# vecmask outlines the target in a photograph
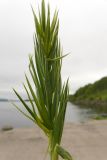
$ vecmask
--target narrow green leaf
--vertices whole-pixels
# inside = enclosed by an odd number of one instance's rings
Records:
[[[21,110],[16,104],[12,103],[13,105],[13,107],[14,105],[16,109],[20,112],[26,117],[35,123],[36,123],[35,119],[34,119]]]
[[[53,128],[52,127],[50,123],[47,111],[45,107],[46,106],[42,106],[42,109],[35,94],[29,81],[26,75],[25,75],[27,83],[31,93],[33,99],[38,109],[39,113],[39,114],[41,118],[45,123],[43,123],[47,125],[45,126],[49,129]]]
[[[68,160],[73,160],[72,156],[68,153],[70,152],[68,152],[63,148],[57,144],[55,148],[57,152],[63,159]]]
[[[24,87],[28,96],[28,100],[30,101],[34,114],[36,114],[35,108],[33,102],[33,100],[32,100],[28,91],[24,83],[23,85]]]
[[[42,21],[43,31],[45,31],[46,21],[45,6],[45,4],[44,0],[42,0],[42,5],[40,6],[42,6],[41,10],[42,14],[41,16],[42,18],[41,17]]]
[[[58,20],[58,11],[56,9],[55,11],[51,25],[51,34],[52,34],[54,30]]]
[[[31,109],[29,107],[21,97],[14,88],[13,90],[22,103],[31,116],[35,119],[35,116]]]
[[[65,55],[60,57],[54,58],[53,59],[47,58],[47,61],[56,61],[60,60],[65,57],[69,55],[69,53]]]
[[[44,37],[43,33],[41,29],[41,27],[39,23],[38,19],[35,13],[33,7],[32,10],[34,18],[35,25],[37,34],[41,37],[43,38]]]

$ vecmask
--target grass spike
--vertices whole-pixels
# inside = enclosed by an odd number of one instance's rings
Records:
[[[42,0],[41,5],[41,10],[39,10],[39,12],[38,17],[36,14],[32,6],[31,6],[34,19],[35,29],[35,33],[33,37],[34,45],[34,56],[30,55],[29,58],[29,69],[31,81],[25,73],[25,77],[27,85],[23,84],[25,90],[27,95],[28,100],[30,103],[30,105],[20,96],[18,92],[14,89],[15,94],[23,105],[24,108],[26,109],[27,113],[22,111],[17,105],[14,105],[22,114],[31,120],[35,123],[43,130],[46,135],[48,139],[49,144],[49,148],[50,160],[58,160],[60,155],[63,159],[70,160],[72,160],[72,156],[64,149],[61,146],[61,141],[63,130],[65,118],[67,103],[68,96],[69,92],[68,85],[68,79],[63,85],[62,82],[61,74],[62,62],[63,58],[69,54],[63,55],[58,35],[59,31],[59,25],[58,12],[59,11],[55,10],[52,20],[52,22],[50,18],[50,8],[49,4],[45,7],[45,0]]]

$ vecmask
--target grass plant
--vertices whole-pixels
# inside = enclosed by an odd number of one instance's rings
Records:
[[[64,159],[68,160],[72,160],[71,156],[65,149],[60,146],[63,130],[66,110],[69,91],[68,86],[68,80],[63,84],[62,85],[61,72],[62,60],[64,56],[62,55],[62,51],[58,35],[59,27],[58,11],[55,11],[52,21],[50,19],[50,6],[48,5],[46,10],[45,6],[45,2],[46,1],[42,0],[41,5],[41,10],[39,10],[39,15],[37,16],[33,8],[32,9],[33,14],[34,18],[35,27],[36,31],[34,35],[34,55],[30,55],[29,58],[29,70],[32,81],[29,79],[27,75],[25,75],[26,80],[26,84],[22,84],[27,94],[30,105],[26,102],[24,100],[16,90],[14,88],[14,91],[17,96],[23,105],[23,106],[27,111],[27,113],[23,112],[19,106],[15,105],[16,108],[28,118],[31,120],[41,128],[44,132],[48,138],[49,145],[48,150],[50,154],[50,159],[53,160],[58,160],[59,156],[60,156]]]

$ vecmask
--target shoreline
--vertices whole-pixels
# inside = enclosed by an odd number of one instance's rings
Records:
[[[95,121],[97,120],[91,120],[91,121],[84,123],[66,123],[64,127],[64,133],[62,139],[62,146],[68,150],[71,154],[73,156],[74,160],[99,160],[97,159],[106,160],[107,158],[107,120]],[[41,130],[36,126],[35,127],[23,128],[14,128],[13,130],[7,131],[1,131],[0,129],[0,160],[20,160],[36,160],[34,159],[42,160],[44,159],[46,155],[47,149],[48,143],[47,145],[47,140],[45,136]],[[49,159],[49,157],[45,158],[48,159]]]
[[[94,107],[92,106],[97,107],[103,107],[107,106],[107,101],[98,100],[94,99],[96,100],[87,100],[89,99],[79,100],[77,100],[79,99],[75,100],[69,102],[77,105],[91,107],[89,106]]]

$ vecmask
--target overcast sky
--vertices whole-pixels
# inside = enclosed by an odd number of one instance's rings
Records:
[[[64,81],[68,76],[70,79],[70,88],[72,93],[79,87],[83,85],[94,81],[104,76],[107,76],[107,0],[47,0],[50,4],[52,13],[56,7],[59,11],[60,29],[60,37],[61,43],[63,47],[63,53],[65,54],[71,52],[71,54],[63,60],[63,67],[62,74]],[[11,91],[13,87],[21,89],[22,88],[21,84],[24,80],[24,74],[27,70],[28,62],[28,54],[33,52],[33,40],[34,26],[32,13],[30,5],[32,5],[37,10],[39,3],[40,5],[40,0],[0,0],[0,94],[3,91]]]

